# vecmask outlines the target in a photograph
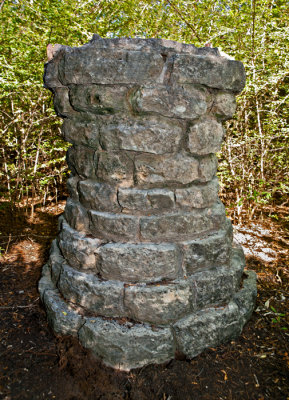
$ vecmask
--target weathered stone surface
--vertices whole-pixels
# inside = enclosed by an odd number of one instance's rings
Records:
[[[68,149],[66,158],[69,167],[74,174],[82,178],[95,178],[95,172],[97,164],[97,154],[95,150],[86,146],[82,146],[78,145],[79,146],[73,146]]]
[[[193,302],[193,293],[189,281],[182,280],[169,284],[139,286],[139,285],[125,287],[124,305],[129,317],[137,321],[143,321],[155,324],[168,324],[177,320],[190,312]]]
[[[174,192],[170,190],[166,189],[157,189],[145,190],[130,188],[120,188],[118,191],[118,201],[121,207],[122,207],[126,210],[133,211],[139,211],[143,212],[147,211],[152,212],[158,210],[165,210],[174,208],[175,204],[174,196]]]
[[[42,271],[41,278],[38,283],[38,289],[40,296],[41,300],[43,300],[44,294],[46,290],[53,290],[56,288],[55,287],[51,279],[51,276],[50,267],[48,263],[43,266]]]
[[[238,308],[234,302],[230,302],[227,306],[218,308],[208,308],[184,318],[177,322],[173,327],[177,342],[178,349],[189,357],[194,357],[200,353],[206,348],[213,347],[223,342],[236,337],[241,333],[242,325]]]
[[[62,127],[62,133],[65,140],[72,144],[86,146],[85,148],[86,150],[87,146],[95,149],[99,149],[99,125],[97,121],[88,121],[79,120],[75,118],[74,119],[70,118],[65,118]]]
[[[179,54],[174,61],[174,66],[171,78],[171,80],[180,84],[185,83],[198,83],[210,87],[225,90],[230,90],[237,93],[242,91],[245,85],[245,80],[246,78],[243,64],[239,61],[231,60],[224,57],[206,56],[193,55]]]
[[[182,208],[204,208],[212,206],[218,199],[219,184],[217,178],[214,178],[213,180],[205,184],[195,184],[187,188],[177,189],[175,190],[176,202],[177,205]]]
[[[65,139],[74,145],[68,150],[67,161],[72,174],[67,185],[70,196],[63,216],[59,218],[59,237],[53,242],[48,264],[44,269],[39,285],[40,294],[46,306],[50,322],[57,333],[77,335],[82,344],[108,365],[125,370],[173,358],[175,349],[192,358],[207,347],[217,345],[238,335],[253,311],[256,297],[256,281],[253,274],[243,274],[245,260],[243,250],[232,242],[232,228],[225,215],[225,209],[218,199],[217,160],[214,153],[219,151],[224,134],[221,122],[231,117],[235,109],[235,94],[243,88],[245,76],[242,64],[222,56],[217,49],[207,47],[198,49],[194,46],[158,39],[103,39],[96,35],[89,43],[76,49],[58,45],[49,47],[52,59],[46,65],[44,83],[53,92],[56,111],[65,119],[62,132]]]
[[[54,285],[56,285],[58,281],[61,271],[63,262],[65,261],[61,253],[56,239],[55,238],[52,243],[50,251],[50,255],[48,263],[50,265],[51,275],[51,279]]]
[[[204,156],[200,159],[199,164],[199,181],[202,182],[207,182],[213,179],[217,171],[217,168],[218,164],[216,156],[213,154],[209,154],[211,155]]]
[[[134,164],[132,159],[126,153],[120,152],[115,153],[111,152],[101,152],[99,155],[98,165],[97,172],[97,177],[107,182],[112,183],[116,183],[122,186],[132,186],[134,182],[133,178],[134,168]]]
[[[80,200],[79,199],[79,196],[77,187],[80,180],[80,178],[76,175],[74,176],[72,175],[68,178],[67,183],[67,188],[70,198],[71,198],[76,201]]]
[[[140,232],[142,240],[154,241],[156,242],[169,240],[176,241],[184,240],[191,237],[192,239],[196,235],[202,235],[208,232],[215,232],[224,227],[225,220],[224,207],[221,203],[216,203],[211,207],[206,209],[198,210],[193,209],[192,211],[186,213],[182,212],[151,216],[145,217],[141,217],[140,222]]]
[[[101,276],[106,279],[118,280],[126,282],[151,282],[166,279],[175,279],[181,276],[180,257],[177,247],[173,244],[162,244],[158,245],[152,244],[139,244],[117,243],[110,243],[100,247],[98,251]]]
[[[82,207],[80,203],[69,198],[68,197],[67,202],[65,208],[64,215],[66,220],[72,228],[78,231],[83,232],[89,233],[89,220],[88,215],[86,209]]]
[[[232,118],[236,110],[236,99],[234,95],[232,93],[228,92],[219,92],[219,91],[215,94],[215,98],[212,106],[211,113],[216,115],[215,116],[220,119],[225,120]]]
[[[135,216],[131,215],[109,213],[105,212],[99,212],[91,210],[89,211],[90,225],[90,231],[96,236],[105,240],[120,241],[136,241],[138,238],[139,222],[139,218]]]
[[[121,208],[118,202],[117,197],[117,189],[115,186],[93,180],[84,180],[79,183],[79,196],[81,204],[88,209],[96,210],[101,211],[120,212]]]
[[[66,335],[77,336],[78,332],[80,328],[84,322],[83,318],[67,305],[66,302],[61,299],[57,290],[47,290],[44,294],[43,301],[46,309],[47,315],[48,320],[54,331],[58,334]]]
[[[85,233],[81,233],[73,229],[64,221],[62,225],[62,229],[59,236],[59,246],[61,250],[63,255],[68,263],[73,267],[77,269],[84,270],[91,270],[97,274],[97,257],[96,252],[101,243],[100,239],[93,239],[86,236]]]
[[[207,109],[207,100],[209,97],[207,90],[204,88],[198,88],[186,86],[182,87],[157,86],[142,86],[134,92],[131,98],[133,109],[137,112],[142,112],[157,113],[164,116],[193,119],[197,118],[206,113]]]
[[[184,242],[181,244],[183,255],[183,266],[188,276],[199,270],[220,266],[225,266],[229,264],[231,256],[232,239],[226,230],[222,230],[216,234],[203,238]]]
[[[189,151],[193,154],[198,154],[203,155],[220,151],[221,145],[224,135],[224,131],[223,127],[221,123],[217,122],[215,118],[207,116],[201,119],[190,127],[188,135],[188,147]]]
[[[221,304],[227,302],[232,296],[236,289],[236,277],[238,276],[238,272],[225,266],[226,267],[221,267],[213,268],[209,270],[205,270],[194,273],[190,279],[190,281],[195,289],[195,296],[194,303],[196,309],[200,309],[207,306],[217,304]]]
[[[101,115],[105,114],[109,114],[121,111],[128,111],[130,108],[127,101],[127,98],[130,88],[126,86],[114,85],[99,85],[69,85],[69,95],[71,104],[74,109],[81,112],[88,112]]]
[[[245,271],[245,278],[243,282],[243,287],[235,294],[233,298],[239,308],[240,313],[242,317],[242,323],[245,324],[250,318],[254,310],[257,296],[257,292],[256,279],[257,279],[255,271]]]
[[[58,283],[59,290],[66,300],[81,306],[90,311],[102,316],[115,317],[122,317],[124,314],[123,306],[124,284],[116,281],[102,281],[93,275],[77,271],[67,265],[64,264],[62,270]]]
[[[148,364],[155,363],[162,363],[174,357],[175,348],[172,333],[169,328],[153,328],[148,325],[142,324],[133,325],[128,323],[121,325],[113,321],[103,320],[99,318],[91,318],[86,320],[85,325],[79,330],[79,340],[84,347],[91,349],[96,356],[103,360],[105,364],[117,369],[124,370],[141,367]]]
[[[77,114],[75,110],[72,107],[70,103],[69,98],[68,88],[64,87],[55,87],[53,90],[53,94],[54,94],[53,98],[54,106],[56,112],[58,116],[63,117],[63,118]]]
[[[183,132],[185,127],[183,123],[175,119],[158,116],[143,116],[136,118],[131,116],[127,117],[111,117],[107,120],[104,120],[104,122],[100,129],[101,143],[104,150],[118,150],[141,151],[156,154],[162,154],[176,152],[183,135]]]
[[[174,156],[159,156],[143,154],[135,158],[136,177],[138,185],[144,186],[178,184],[187,184],[199,180],[199,163],[197,159],[182,154],[178,154]]]

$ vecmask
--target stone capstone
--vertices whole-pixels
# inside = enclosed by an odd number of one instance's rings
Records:
[[[45,66],[44,85],[53,92],[55,112],[63,118],[62,135],[71,145],[67,153],[67,161],[70,172],[67,187],[69,195],[64,213],[59,219],[59,232],[51,247],[49,259],[43,268],[39,286],[40,297],[45,306],[49,323],[57,334],[74,336],[102,362],[116,369],[128,370],[171,360],[177,352],[193,358],[207,348],[230,340],[239,335],[253,312],[256,298],[256,276],[252,271],[244,272],[245,260],[242,248],[234,243],[231,223],[226,217],[225,209],[218,196],[217,161],[215,153],[219,152],[225,133],[222,123],[233,116],[236,106],[235,96],[242,91],[245,83],[245,73],[242,63],[221,55],[217,48],[198,48],[192,45],[157,39],[103,39],[95,34],[90,42],[80,47],[55,46],[53,56]]]

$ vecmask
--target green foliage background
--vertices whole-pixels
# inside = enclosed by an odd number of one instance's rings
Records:
[[[167,0],[104,0],[100,1],[56,0],[2,0],[0,15],[1,32],[0,41],[0,106],[0,153],[1,165],[0,186],[2,197],[6,197],[14,205],[31,195],[34,201],[44,202],[47,197],[56,197],[63,189],[62,184],[66,174],[65,153],[67,146],[62,140],[59,127],[61,123],[53,111],[51,93],[42,87],[43,64],[46,60],[46,45],[58,43],[74,46],[84,45],[96,33],[104,37],[153,37],[170,39],[202,46],[209,42],[244,63],[247,73],[247,86],[238,99],[238,107],[235,118],[227,124],[227,136],[220,157],[219,173],[223,188],[224,198],[236,205],[236,218],[240,218],[244,207],[250,214],[259,204],[288,204],[289,180],[287,164],[288,153],[289,91],[289,61],[288,57],[289,31],[289,12],[288,1],[283,0],[219,1],[205,0],[189,1]]]

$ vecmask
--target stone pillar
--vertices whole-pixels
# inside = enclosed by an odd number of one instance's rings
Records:
[[[107,365],[125,370],[153,363],[161,363],[174,358],[176,351],[192,358],[204,350],[238,336],[253,311],[256,295],[256,280],[254,272],[243,273],[245,262],[243,250],[232,241],[232,226],[218,197],[217,164],[215,153],[219,151],[224,135],[223,121],[232,117],[235,111],[235,95],[243,89],[245,82],[243,63],[221,56],[217,48],[202,48],[170,41],[153,39],[102,39],[96,36],[87,45],[76,48],[58,45],[53,58],[45,65],[44,85],[53,92],[56,113],[64,119],[62,130],[64,138],[72,144],[67,154],[67,160],[71,173],[68,183],[69,197],[60,223],[59,236],[53,243],[48,263],[44,266],[39,288],[51,325],[57,334],[78,336],[79,341]]]

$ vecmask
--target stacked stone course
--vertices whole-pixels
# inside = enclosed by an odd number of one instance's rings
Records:
[[[51,325],[57,334],[78,336],[80,343],[108,365],[126,370],[152,363],[160,363],[172,359],[177,351],[192,358],[205,349],[238,336],[253,311],[256,294],[256,280],[253,272],[243,273],[245,263],[242,249],[233,243],[232,226],[218,197],[217,164],[215,153],[219,151],[224,136],[223,121],[232,117],[235,111],[235,95],[243,89],[245,82],[243,64],[220,55],[218,49],[196,47],[165,40],[147,39],[102,39],[96,36],[89,43],[77,49],[59,45],[55,55],[45,66],[44,83],[53,93],[56,113],[64,119],[62,130],[64,138],[72,144],[67,154],[67,161],[72,174],[68,181],[69,196],[64,214],[60,219],[58,237],[53,243],[48,263],[44,266],[39,288]]]

